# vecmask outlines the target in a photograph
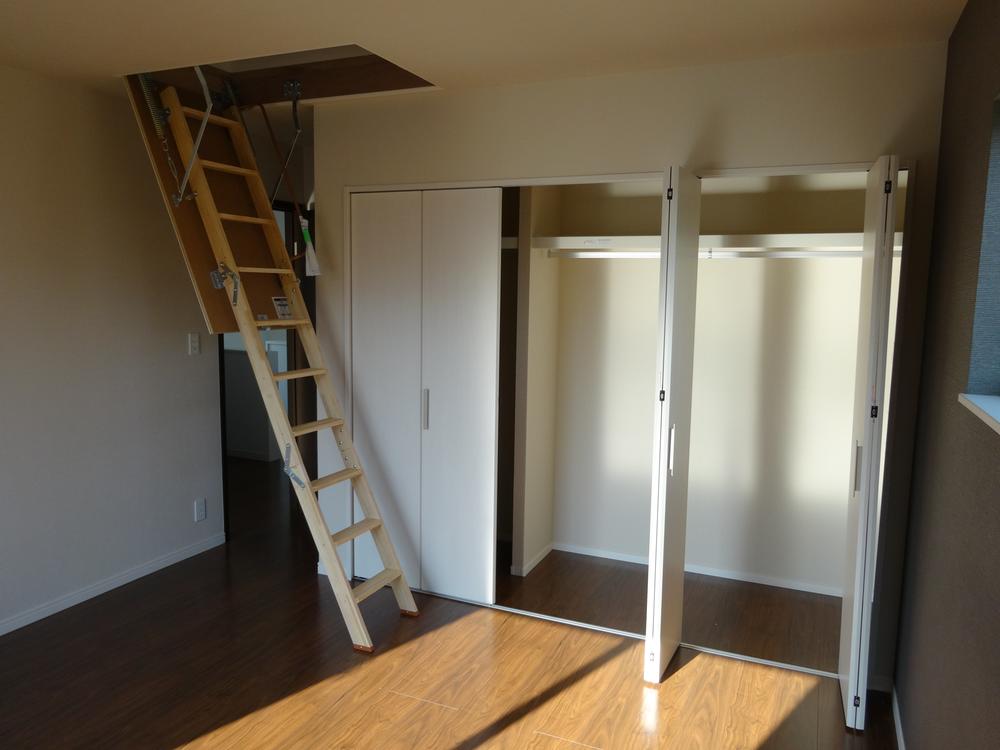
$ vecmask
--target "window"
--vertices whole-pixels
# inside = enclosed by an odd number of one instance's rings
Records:
[[[979,272],[967,393],[960,396],[960,401],[1000,433],[1000,100],[994,105],[981,245]]]

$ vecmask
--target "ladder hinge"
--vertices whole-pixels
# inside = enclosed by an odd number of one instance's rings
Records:
[[[871,418],[875,420],[878,416],[878,405],[872,405],[871,408]]]
[[[853,706],[856,707],[860,707],[861,703],[860,697],[856,695],[853,699]]]
[[[665,399],[665,390],[660,390],[659,393],[659,401],[664,403]]]
[[[674,191],[672,187],[668,187],[666,195],[668,201],[673,199]]]
[[[889,179],[885,181],[884,192],[887,194],[891,193],[892,187],[892,183]]]
[[[303,489],[306,487],[305,482],[295,473],[290,464],[291,460],[291,445],[286,443],[283,465],[283,471],[289,478],[292,481]]]
[[[210,271],[211,282],[214,288],[220,290],[225,289],[225,279],[230,278],[233,283],[232,306],[236,306],[238,302],[239,290],[239,276],[224,264],[220,264],[217,269]]]

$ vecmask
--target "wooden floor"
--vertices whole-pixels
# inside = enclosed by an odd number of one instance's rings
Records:
[[[329,588],[315,573],[315,558],[303,542],[285,493],[267,496],[268,482],[230,478],[246,495],[232,498],[232,504],[255,513],[267,508],[271,526],[240,522],[233,508],[232,542],[0,638],[0,747],[5,748],[442,748],[793,748],[893,748],[891,716],[883,700],[872,707],[872,727],[861,736],[843,730],[837,684],[831,680],[682,650],[661,686],[641,682],[641,642],[422,595],[420,618],[400,618],[388,589],[363,605],[378,650],[372,657],[354,653]]]
[[[683,638],[684,643],[835,673],[837,669],[841,605],[840,598],[690,573],[685,575]],[[525,578],[507,575],[503,559],[498,569],[497,602],[505,606],[634,633],[645,633],[647,566],[561,551],[552,551]]]

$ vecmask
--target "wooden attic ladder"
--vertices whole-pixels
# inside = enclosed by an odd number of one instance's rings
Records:
[[[371,653],[373,645],[358,604],[386,585],[390,585],[403,614],[417,615],[417,608],[350,435],[303,299],[246,132],[234,107],[227,118],[209,114],[210,123],[226,128],[240,164],[227,164],[195,158],[189,178],[195,201],[233,307],[233,311],[285,465],[356,650]],[[272,274],[279,277],[292,317],[256,319],[247,294],[241,292],[241,274]],[[291,425],[278,388],[279,381],[313,377],[328,417],[303,424]],[[346,468],[311,481],[306,474],[296,438],[331,429]],[[319,490],[350,481],[365,518],[331,535],[318,504]],[[238,266],[224,226],[232,221],[258,225],[266,237],[274,268]],[[382,559],[383,571],[352,588],[335,548],[346,543],[369,532]],[[309,368],[278,373],[273,373],[260,332],[269,328],[291,328],[296,331],[308,361]],[[244,177],[255,209],[255,215],[220,214],[204,170],[213,170]],[[190,163],[195,145],[187,119],[202,119],[203,112],[182,105],[173,86],[161,91],[161,99],[179,155],[185,164]]]

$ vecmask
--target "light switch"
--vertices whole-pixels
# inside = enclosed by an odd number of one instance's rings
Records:
[[[200,355],[200,334],[196,332],[193,333],[188,333],[187,338],[187,352],[189,356]]]

